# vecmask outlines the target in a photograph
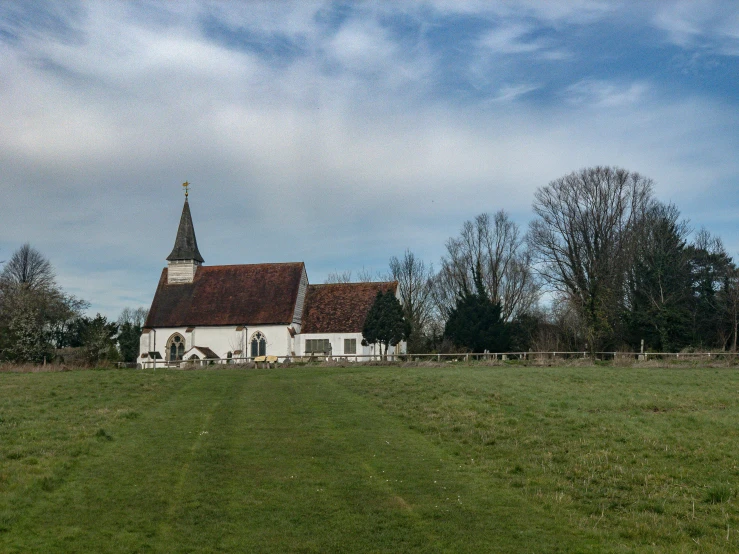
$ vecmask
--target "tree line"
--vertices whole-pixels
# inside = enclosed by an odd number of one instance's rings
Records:
[[[12,254],[0,273],[0,362],[31,363],[59,360],[65,356],[70,357],[70,361],[94,364],[119,361],[134,362],[138,356],[139,338],[148,311],[144,308],[124,308],[117,321],[110,321],[99,313],[92,318],[83,314],[90,304],[64,291],[56,282],[54,270],[49,261],[37,250],[29,244],[24,244]]]
[[[739,270],[720,239],[704,229],[694,231],[675,205],[663,203],[654,196],[652,180],[637,173],[614,167],[591,167],[570,173],[539,188],[534,194],[533,217],[525,233],[503,209],[491,215],[484,213],[464,223],[458,235],[448,239],[437,270],[407,249],[402,257],[391,257],[387,271],[373,276],[363,269],[359,280],[396,279],[405,319],[409,323],[408,344],[410,352],[495,351],[639,351],[643,340],[646,351],[719,350],[736,351],[739,326]],[[327,282],[350,281],[351,272],[329,274]]]
[[[592,167],[573,172],[540,187],[534,195],[532,220],[525,232],[503,209],[493,214],[483,213],[464,223],[458,235],[449,238],[437,269],[407,249],[401,257],[392,256],[387,271],[374,275],[363,267],[357,280],[397,280],[403,322],[374,313],[365,326],[365,340],[386,345],[407,339],[409,352],[500,351],[638,351],[643,343],[646,351],[719,350],[737,351],[739,328],[739,270],[720,238],[703,229],[693,230],[675,205],[655,199],[652,180],[637,173],[614,167]],[[61,290],[49,260],[27,243],[14,252],[0,273],[0,361],[39,363],[56,357],[61,349],[74,349],[85,363],[95,364],[104,361],[135,361],[147,309],[124,309],[117,321],[83,315],[90,304]],[[329,274],[327,282],[351,282],[351,271]]]

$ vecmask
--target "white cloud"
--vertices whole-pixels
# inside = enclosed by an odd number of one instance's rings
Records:
[[[615,10],[614,2],[593,0],[542,1],[538,0],[503,0],[499,1],[479,0],[464,1],[454,0],[433,0],[429,3],[440,12],[448,14],[489,14],[505,17],[532,17],[549,24],[586,24],[599,20]]]
[[[48,255],[60,270],[60,281],[113,317],[117,309],[151,295],[174,237],[182,201],[179,183],[187,179],[194,183],[191,201],[200,248],[208,264],[306,260],[312,282],[320,282],[325,271],[373,267],[380,270],[388,257],[410,247],[430,261],[438,259],[445,239],[476,213],[506,208],[525,224],[535,188],[576,168],[597,164],[623,165],[655,178],[662,196],[695,203],[698,182],[708,189],[737,175],[734,107],[704,98],[669,98],[656,82],[634,79],[597,80],[578,75],[563,96],[571,102],[537,106],[525,96],[534,90],[546,92],[545,80],[521,78],[490,62],[480,80],[491,94],[463,102],[436,89],[446,76],[420,37],[414,48],[402,43],[367,9],[330,32],[320,29],[314,16],[327,5],[217,4],[210,6],[231,28],[280,33],[304,42],[304,54],[278,65],[246,48],[234,48],[204,37],[198,22],[206,8],[196,4],[166,4],[167,15],[156,21],[135,16],[128,4],[99,3],[80,21],[82,41],[60,41],[36,34],[24,35],[21,46],[0,44],[0,92],[0,157],[3,212],[0,221],[0,252],[6,252],[28,239]],[[516,20],[513,4],[497,5],[509,19],[486,39],[486,49],[526,57],[558,51],[531,33],[533,23]],[[564,4],[538,9],[534,3],[525,9],[559,25],[579,23],[579,15]],[[612,8],[603,4],[599,18]]]
[[[650,92],[650,86],[644,82],[620,83],[608,81],[589,79],[585,79],[566,87],[565,94],[568,101],[576,105],[582,105],[597,108],[621,108],[641,104]]]
[[[718,54],[732,56],[739,56],[739,6],[733,2],[708,1],[696,2],[685,0],[660,4],[653,18],[653,24],[659,29],[666,33],[668,41],[685,49],[699,49]]]
[[[538,89],[541,86],[534,84],[517,84],[515,85],[504,85],[500,88],[497,96],[491,100],[495,102],[510,102],[528,93]]]
[[[528,40],[524,38],[533,31],[531,25],[513,24],[496,28],[488,32],[480,41],[480,45],[500,54],[513,54],[534,52],[545,48],[544,44],[538,40]]]

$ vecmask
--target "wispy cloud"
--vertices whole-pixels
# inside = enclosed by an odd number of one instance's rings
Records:
[[[409,247],[431,262],[439,258],[445,239],[478,212],[505,208],[525,224],[535,188],[569,171],[591,164],[615,164],[641,171],[657,181],[660,194],[686,209],[704,209],[712,191],[724,190],[724,205],[739,208],[739,199],[726,192],[738,177],[736,86],[707,91],[682,77],[678,88],[667,73],[651,69],[670,65],[661,48],[644,46],[649,72],[640,74],[620,61],[622,43],[605,40],[615,25],[634,19],[632,41],[653,33],[653,13],[629,16],[629,3],[524,2],[520,3],[206,3],[136,3],[88,2],[68,11],[52,4],[48,15],[0,4],[0,166],[4,168],[0,189],[0,258],[27,239],[50,256],[63,283],[113,317],[120,306],[151,295],[174,237],[182,200],[178,184],[186,179],[194,183],[191,204],[201,250],[209,264],[305,260],[313,283],[334,269],[382,268],[389,256]],[[730,17],[725,25],[701,23],[695,42],[714,28],[731,37]]]
[[[578,106],[587,106],[597,108],[620,108],[632,106],[642,103],[648,95],[651,86],[644,82],[623,83],[589,79],[584,79],[567,87],[564,92],[567,101]]]
[[[682,0],[677,2],[660,4],[653,18],[654,25],[659,29],[665,32],[668,40],[674,44],[686,49],[697,49],[720,55],[733,56],[739,56],[739,6],[732,2],[728,3],[716,1],[695,2]]]
[[[510,102],[530,92],[537,90],[541,86],[534,84],[518,84],[514,85],[504,85],[498,90],[498,95],[490,99],[495,102]]]

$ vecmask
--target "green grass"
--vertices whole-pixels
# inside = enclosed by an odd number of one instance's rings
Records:
[[[0,552],[633,552],[723,552],[739,550],[737,496],[739,481],[739,372],[732,369],[650,369],[490,367],[408,368],[302,368],[274,370],[170,371],[88,371],[35,374],[0,374]]]

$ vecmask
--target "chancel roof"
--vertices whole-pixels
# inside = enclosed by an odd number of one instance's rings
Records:
[[[309,285],[308,290],[301,329],[301,333],[354,333],[361,332],[368,312],[375,300],[378,290],[385,292],[389,290],[395,293],[397,288],[397,282],[370,282],[368,283],[350,283],[315,285]]]
[[[203,263],[204,261],[200,253],[198,248],[188,201],[186,199],[184,205],[173,250],[166,259],[169,261],[177,261],[194,260]]]
[[[218,266],[202,266],[197,269],[192,283],[180,284],[168,284],[168,269],[163,269],[145,326],[150,327],[171,327],[221,325],[253,325],[284,324],[288,325],[292,322],[304,267],[303,262],[291,263],[257,264]]]

